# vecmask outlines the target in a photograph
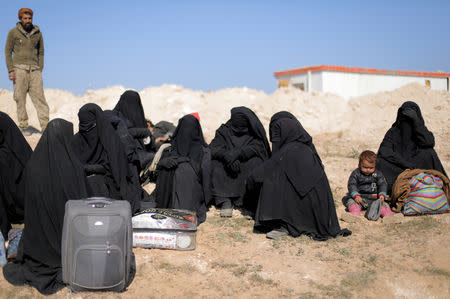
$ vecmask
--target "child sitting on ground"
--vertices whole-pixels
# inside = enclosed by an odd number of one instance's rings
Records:
[[[375,169],[377,159],[377,155],[371,151],[367,150],[360,153],[358,168],[353,171],[350,176],[348,182],[348,194],[343,198],[343,202],[351,215],[361,216],[361,208],[366,209],[370,206],[368,205],[375,200],[382,200],[382,206],[380,215],[381,217],[392,216],[394,215],[386,201],[387,183],[381,171]]]

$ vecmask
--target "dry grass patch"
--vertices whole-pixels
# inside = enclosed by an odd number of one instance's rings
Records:
[[[310,281],[310,286],[319,291],[322,296],[333,298],[352,298],[352,293],[348,291],[337,285],[330,284],[328,285],[319,283],[312,281]],[[309,295],[305,298],[316,298],[319,296],[316,294],[311,294],[312,296]]]
[[[446,278],[450,278],[450,272],[443,269],[432,266],[433,267],[427,267],[422,270],[421,273],[427,273],[431,275],[438,276],[443,276]]]
[[[192,265],[187,263],[180,265],[176,265],[166,262],[161,262],[155,267],[158,269],[173,273],[174,272],[179,272],[187,274],[198,271],[196,267]]]

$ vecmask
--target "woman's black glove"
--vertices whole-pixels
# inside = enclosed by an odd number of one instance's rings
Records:
[[[157,166],[163,168],[170,169],[175,167],[179,164],[178,163],[175,159],[169,158],[164,158],[159,161]]]
[[[235,160],[235,161],[228,165],[228,166],[232,172],[237,173],[241,172],[240,171],[240,162],[239,160]]]
[[[129,134],[133,136],[135,138],[145,138],[151,136],[151,133],[149,129],[147,128],[129,128],[128,130]]]
[[[225,165],[229,165],[239,158],[241,151],[240,149],[234,149],[229,151],[224,154],[224,158]]]
[[[97,174],[102,174],[100,175],[106,174],[106,169],[100,164],[86,164],[85,166],[84,164],[84,169],[85,173],[87,176]]]

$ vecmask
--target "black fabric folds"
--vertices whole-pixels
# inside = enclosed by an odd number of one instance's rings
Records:
[[[447,175],[434,149],[435,141],[433,133],[428,130],[426,126],[420,109],[418,105],[411,101],[406,101],[398,110],[396,120],[392,126],[387,132],[379,148],[378,153],[377,169],[381,171],[387,180],[388,186],[388,194],[392,192],[392,187],[398,175],[403,171],[407,169],[433,169],[439,171],[447,176]]]
[[[252,170],[270,157],[271,152],[264,128],[260,121],[253,111],[246,107],[236,107],[231,110],[231,116],[229,121],[219,127],[210,145],[212,156],[212,193],[215,198],[216,205],[220,205],[225,199],[233,199],[234,203],[238,206],[242,204],[242,197],[245,192],[245,182],[249,174]]]
[[[23,188],[21,187],[23,170],[32,153],[31,148],[14,122],[6,113],[0,112],[0,230],[6,240],[7,234],[11,227],[11,223],[23,222],[24,210]]]
[[[104,113],[105,117],[108,119],[115,130],[121,141],[124,147],[128,162],[132,164],[136,164],[140,162],[137,155],[137,147],[132,136],[129,134],[127,124],[125,120],[119,117],[115,111],[111,110],[105,110]]]
[[[133,138],[129,133],[125,120],[117,116],[117,113],[111,110],[105,110],[104,113],[105,117],[109,120],[114,129],[122,143],[127,159],[128,165],[130,172],[129,174],[134,186],[140,186],[139,174],[140,166],[139,156],[138,152],[139,152],[137,144]],[[137,191],[140,195],[140,201],[148,201],[149,197],[148,193],[142,188],[138,188],[141,189]]]
[[[127,157],[120,139],[114,130],[109,120],[105,117],[101,108],[97,104],[89,103],[80,108],[78,115],[79,119],[79,131],[74,137],[72,143],[75,152],[87,169],[92,168],[87,165],[98,165],[105,170],[98,173],[88,173],[88,192],[89,196],[102,196],[116,199],[129,201],[132,209],[133,214],[140,209],[140,201],[141,188],[133,178],[133,174],[128,164]]]
[[[54,119],[48,124],[27,165],[24,174],[25,204],[25,228],[20,242],[18,254],[14,263],[7,264],[4,268],[4,276],[11,284],[18,285],[29,284],[44,294],[53,294],[64,286],[62,280],[61,257],[61,240],[66,201],[72,199],[80,199],[88,197],[83,166],[70,146],[73,133],[73,124],[61,119]]]
[[[206,207],[209,203],[211,196],[210,186],[211,160],[211,155],[208,147],[205,142],[199,121],[193,115],[187,115],[179,120],[178,125],[173,135],[172,142],[172,146],[165,150],[160,161],[163,164],[164,159],[172,159],[176,161],[176,166],[168,169],[158,165],[155,195],[158,208],[163,208],[186,209],[196,212],[199,224],[205,221],[206,217]]]
[[[345,229],[341,230],[338,222],[331,190],[320,159],[311,147],[312,142],[303,142],[310,139],[296,118],[281,118],[270,123],[270,135],[277,148],[273,153],[271,158],[267,161],[252,174],[252,181],[259,182],[261,187],[255,219],[255,228],[263,231],[285,226],[291,235],[295,237],[304,234],[309,236],[316,240],[324,240],[341,235],[346,236],[352,233]]]

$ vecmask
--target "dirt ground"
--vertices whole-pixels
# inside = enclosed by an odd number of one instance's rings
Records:
[[[450,298],[450,214],[416,217],[405,217],[400,224],[388,224],[381,221],[371,222],[364,220],[359,223],[340,222],[341,227],[350,229],[353,233],[350,237],[340,237],[324,242],[317,242],[303,236],[297,238],[285,237],[278,240],[269,240],[262,234],[253,234],[253,221],[246,219],[236,210],[231,219],[222,219],[213,207],[208,213],[207,221],[198,227],[197,248],[193,251],[182,251],[135,249],[137,268],[136,277],[125,293],[70,293],[66,288],[48,298],[171,298],[179,297],[198,298],[236,297],[243,298],[257,297],[268,298],[282,297],[307,298],[335,297],[340,298]],[[378,145],[359,140],[349,140],[344,133],[314,135],[315,143],[324,163],[335,198],[338,216],[345,212],[340,200],[345,193],[348,176],[357,165],[357,155],[364,149],[376,150]],[[43,298],[33,287],[12,287],[0,274],[0,298]],[[438,152],[448,172],[450,159],[448,147]],[[36,145],[37,137],[32,136],[29,142]]]

